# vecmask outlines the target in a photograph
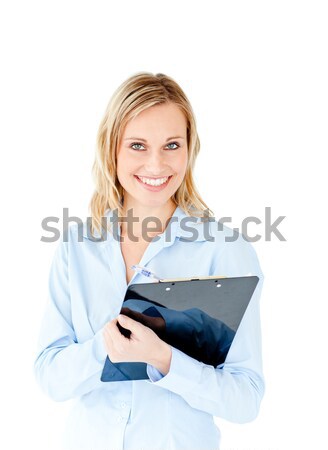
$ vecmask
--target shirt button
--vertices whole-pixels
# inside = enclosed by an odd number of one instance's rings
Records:
[[[124,408],[128,405],[124,402],[121,402],[121,407]]]

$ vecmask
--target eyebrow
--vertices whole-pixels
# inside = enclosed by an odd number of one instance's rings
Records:
[[[123,140],[126,140],[124,141],[129,140],[136,140],[144,142],[146,142],[148,141],[142,138],[134,137],[130,137]],[[173,139],[185,139],[182,137],[178,136],[175,136],[167,138],[166,142]]]

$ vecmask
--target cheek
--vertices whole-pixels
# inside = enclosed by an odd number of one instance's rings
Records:
[[[188,160],[188,156],[187,151],[180,156],[180,157],[176,162],[176,163],[175,167],[177,172],[181,174],[184,174],[187,168]]]
[[[126,163],[124,159],[122,158],[118,158],[117,161],[117,172],[116,170],[118,180],[121,186],[124,187],[125,187],[127,182],[128,182],[129,176],[128,168]]]
[[[121,169],[122,165],[122,159],[121,152],[118,152],[116,156],[116,167],[118,173]]]
[[[132,170],[134,165],[132,160],[125,155],[124,156],[124,151],[117,156],[117,170],[118,174],[121,174],[121,176],[125,176]]]

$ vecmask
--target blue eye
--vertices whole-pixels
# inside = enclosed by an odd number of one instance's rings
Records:
[[[130,147],[135,150],[140,150],[144,149],[143,144],[136,142],[135,142],[131,144]],[[168,146],[170,150],[175,150],[181,146],[176,142],[172,142],[172,143],[167,144],[167,148]],[[175,146],[175,148],[169,147],[171,146]]]
[[[170,149],[175,150],[181,146],[176,142],[171,142],[173,143],[169,143],[167,146],[175,145],[176,147],[177,148],[172,148]]]
[[[131,149],[132,148],[136,150],[139,150],[141,148],[138,149],[133,147],[136,146],[142,146],[142,144],[138,143],[132,143],[131,145]]]

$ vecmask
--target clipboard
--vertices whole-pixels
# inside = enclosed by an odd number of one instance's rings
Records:
[[[224,362],[245,312],[248,306],[259,280],[258,276],[229,277],[221,276],[207,276],[201,277],[163,279],[156,282],[132,284],[128,287],[120,312],[150,327],[164,341],[188,355],[206,364],[216,367]],[[148,364],[141,362],[126,362],[112,363],[107,356],[101,377],[102,382],[140,380],[149,379],[146,368]],[[127,339],[131,335],[130,331],[117,324],[120,331]]]

